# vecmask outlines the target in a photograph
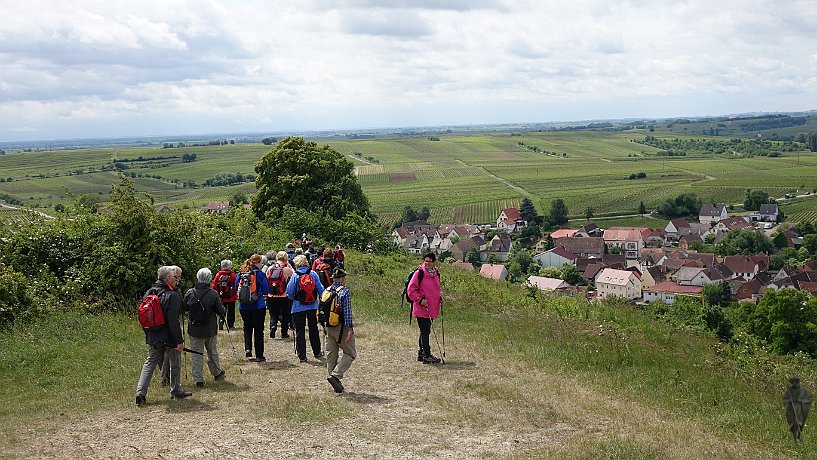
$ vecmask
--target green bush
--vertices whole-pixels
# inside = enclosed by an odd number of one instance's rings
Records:
[[[34,315],[33,309],[35,305],[33,298],[27,287],[28,283],[25,275],[21,273],[16,272],[10,267],[0,263],[0,325],[7,324],[17,321],[23,321],[30,318]]]

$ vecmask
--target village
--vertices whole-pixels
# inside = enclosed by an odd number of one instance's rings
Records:
[[[573,267],[581,274],[582,282],[572,284],[561,278],[531,275],[529,270],[515,281],[537,288],[547,295],[585,296],[589,300],[618,296],[635,303],[647,303],[659,300],[671,305],[679,297],[701,298],[704,285],[727,283],[734,300],[756,303],[767,289],[796,288],[817,295],[817,261],[813,260],[798,267],[785,266],[775,271],[771,270],[770,255],[766,253],[717,257],[714,253],[698,252],[694,248],[723,240],[730,231],[745,230],[771,233],[778,224],[779,214],[778,204],[763,204],[758,211],[742,216],[730,216],[725,204],[707,203],[701,207],[697,222],[681,218],[671,219],[664,228],[628,227],[611,227],[604,230],[591,221],[578,228],[561,228],[543,236],[531,247],[532,261],[542,269]],[[455,267],[470,271],[479,270],[480,275],[499,281],[511,281],[506,264],[518,248],[513,236],[528,225],[517,208],[508,208],[501,211],[495,223],[487,225],[463,225],[445,224],[435,227],[424,221],[408,222],[394,229],[390,237],[398,247],[417,254],[432,252],[444,257]],[[792,227],[781,232],[788,247],[799,249],[804,238]]]

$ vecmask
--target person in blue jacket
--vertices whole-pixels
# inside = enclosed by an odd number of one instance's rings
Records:
[[[238,308],[243,321],[243,327],[246,357],[251,359],[254,339],[256,362],[262,362],[266,361],[264,354],[264,337],[266,310],[265,298],[269,293],[269,285],[265,274],[261,271],[262,263],[262,256],[255,254],[245,261],[236,277],[235,284],[235,290],[238,294]],[[249,276],[249,289],[245,290],[246,296],[242,292],[242,284]]]
[[[287,285],[287,295],[292,301],[292,307],[291,311],[296,335],[296,352],[301,362],[306,362],[306,342],[304,334],[305,325],[308,324],[309,337],[312,350],[315,358],[323,358],[317,320],[318,301],[324,290],[318,276],[314,271],[310,270],[309,262],[305,255],[299,255],[294,258],[295,271]],[[307,279],[302,281],[301,277],[311,277],[311,282]]]

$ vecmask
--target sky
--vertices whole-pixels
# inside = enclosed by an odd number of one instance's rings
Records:
[[[247,132],[270,132],[557,121],[720,115],[755,112],[787,112],[817,109],[817,1],[581,0],[301,0],[297,1],[147,0],[0,0],[0,141]]]

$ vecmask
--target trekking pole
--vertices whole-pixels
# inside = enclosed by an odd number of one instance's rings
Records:
[[[236,360],[236,362],[240,362],[240,358],[238,355],[233,343],[229,325],[228,325],[225,320],[225,326],[227,330],[228,338]],[[240,374],[244,375],[243,374],[243,371],[241,367],[242,366],[236,366],[239,368]]]
[[[445,340],[444,323],[444,319],[443,306],[441,303],[440,308],[441,332],[442,332],[442,356],[444,359],[446,355],[445,348]]]
[[[429,319],[431,323],[431,331],[436,343],[438,347],[438,351],[442,354],[443,358],[441,358],[441,363],[445,365],[445,361],[444,359],[445,355],[444,351],[440,345],[440,342],[436,334],[436,330],[434,326],[434,322],[433,318],[431,318],[430,312],[427,306],[424,306],[429,318]]]

